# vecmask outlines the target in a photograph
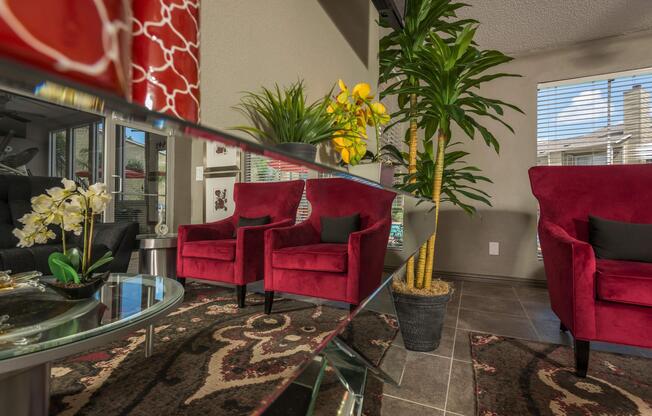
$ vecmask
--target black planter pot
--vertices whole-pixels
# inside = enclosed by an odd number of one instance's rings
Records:
[[[393,291],[393,295],[400,328],[405,348],[409,350],[416,351],[426,352],[435,350],[439,346],[445,317],[447,304],[451,297],[451,292],[445,295],[428,297],[405,294]]]
[[[108,271],[103,273],[95,275],[93,280],[82,285],[78,286],[65,286],[59,283],[54,277],[48,276],[42,277],[41,281],[45,283],[57,292],[69,300],[78,300],[87,299],[91,297],[105,284],[111,272]]]
[[[317,148],[315,145],[306,143],[282,143],[275,145],[278,149],[293,155],[307,160],[313,162],[315,161]]]

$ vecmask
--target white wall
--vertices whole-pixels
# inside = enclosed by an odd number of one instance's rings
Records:
[[[378,77],[377,53],[378,41],[377,13],[369,0],[209,0],[201,3],[201,120],[203,124],[222,129],[243,123],[241,116],[230,107],[238,103],[242,91],[256,90],[261,86],[286,85],[300,78],[304,80],[311,100],[324,96],[340,77],[351,85],[363,81],[375,85]],[[202,183],[192,180],[192,222],[202,222]],[[193,180],[195,166],[202,165],[204,144],[197,140],[192,147]]]
[[[484,187],[492,196],[493,208],[482,209],[476,218],[470,218],[454,209],[445,211],[442,217],[442,235],[438,238],[439,250],[437,270],[454,273],[512,277],[524,279],[544,279],[542,264],[536,257],[536,219],[537,203],[531,193],[527,172],[528,168],[536,164],[536,103],[538,83],[604,74],[627,70],[652,67],[652,54],[649,49],[652,44],[652,32],[647,32],[584,43],[568,47],[518,57],[500,70],[523,75],[517,79],[510,78],[491,83],[482,88],[481,95],[501,99],[519,106],[525,112],[525,116],[509,112],[505,120],[516,130],[515,136],[493,123],[486,123],[496,132],[501,144],[501,152],[498,156],[485,146],[480,137],[466,146],[472,153],[469,161],[483,169],[485,174],[495,183]],[[501,243],[501,256],[488,256],[488,241],[497,241]]]

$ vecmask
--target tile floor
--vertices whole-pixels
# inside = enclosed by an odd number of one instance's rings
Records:
[[[447,310],[447,315],[440,345],[437,350],[430,353],[411,352],[406,350],[399,335],[389,350],[383,364],[385,371],[400,381],[400,389],[386,384],[384,390],[383,415],[459,415],[470,416],[475,415],[474,377],[471,362],[468,333],[473,331],[546,342],[572,344],[572,336],[559,332],[559,321],[550,308],[547,289],[489,283],[453,281],[456,290]],[[629,354],[652,357],[652,351],[608,344],[593,343],[592,348]],[[385,295],[379,298],[373,309],[385,311],[392,301]]]

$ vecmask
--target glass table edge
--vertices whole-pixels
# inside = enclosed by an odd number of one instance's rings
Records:
[[[122,320],[110,323],[94,329],[85,332],[84,335],[78,334],[74,334],[58,339],[50,345],[44,348],[31,348],[31,351],[16,355],[0,356],[0,374],[3,374],[2,367],[12,366],[13,362],[25,359],[29,361],[30,357],[39,354],[44,354],[57,349],[62,348],[94,338],[118,332],[130,331],[139,326],[142,321],[147,321],[157,315],[163,315],[161,318],[165,317],[164,313],[179,306],[184,300],[185,290],[181,284],[174,279],[169,279],[174,284],[178,285],[182,288],[177,294],[166,303],[158,308],[149,308],[143,312],[132,315]],[[158,277],[168,279],[167,277],[150,275],[119,273],[111,276],[130,277],[144,276],[153,277]],[[39,344],[34,344],[30,347],[35,347]],[[28,349],[27,346],[22,350]]]

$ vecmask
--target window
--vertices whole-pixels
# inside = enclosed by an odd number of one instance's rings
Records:
[[[652,81],[652,69],[625,72],[602,77],[594,77],[539,85],[537,100],[537,165],[603,165],[631,163],[647,163],[652,157],[652,116],[651,107]]]
[[[50,138],[49,155],[50,159],[49,168],[50,176],[70,178],[86,185],[103,180],[103,167],[104,139],[103,122],[95,122],[56,130],[50,132]]]
[[[244,182],[273,182],[295,180],[306,180],[308,177],[308,169],[302,166],[272,159],[257,154],[249,153],[245,153],[244,162]],[[300,222],[306,219],[310,214],[310,207],[305,195],[305,190],[297,212],[296,222]]]
[[[546,83],[538,85],[537,106],[537,165],[601,165],[651,163],[652,159],[652,114],[651,110],[652,78],[652,69],[621,72],[607,76],[586,78],[552,83]],[[537,240],[539,258],[541,259],[541,251]]]

